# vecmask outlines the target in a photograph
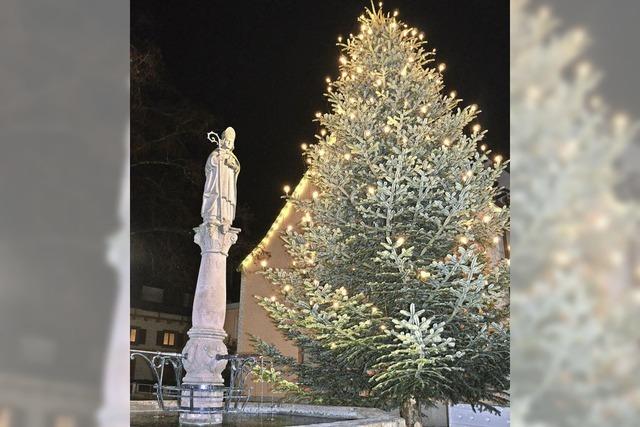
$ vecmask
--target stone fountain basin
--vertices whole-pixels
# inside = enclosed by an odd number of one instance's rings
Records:
[[[256,415],[265,414],[288,415],[326,419],[326,423],[315,421],[311,424],[299,424],[290,427],[298,427],[307,425],[315,427],[345,427],[349,426],[370,427],[405,427],[405,423],[402,418],[379,409],[354,407],[309,405],[302,404],[254,403],[249,402],[245,405],[243,413]],[[132,425],[137,420],[161,414],[156,401],[131,401],[131,415]]]

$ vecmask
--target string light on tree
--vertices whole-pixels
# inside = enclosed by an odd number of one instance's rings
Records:
[[[420,270],[418,273],[418,279],[419,277],[420,281],[425,282],[430,278],[431,274],[428,272],[424,270]]]

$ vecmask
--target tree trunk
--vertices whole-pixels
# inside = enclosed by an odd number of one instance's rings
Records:
[[[421,414],[419,401],[417,401],[413,396],[404,400],[400,408],[400,415],[405,421],[407,427],[423,427],[422,418],[422,414]]]

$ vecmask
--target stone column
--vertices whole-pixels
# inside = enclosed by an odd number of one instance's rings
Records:
[[[227,349],[223,341],[226,336],[224,325],[226,310],[226,263],[229,248],[236,242],[239,229],[227,226],[204,223],[194,229],[196,233],[194,239],[201,249],[201,260],[194,300],[192,316],[192,327],[188,332],[189,339],[183,350],[185,373],[183,384],[208,386],[212,385],[222,387],[224,382],[221,374],[227,364],[226,360],[216,360],[216,355],[227,355]],[[218,410],[222,410],[222,391],[196,391],[194,395],[194,408],[204,408]],[[193,413],[183,413],[180,417],[181,424],[220,424],[222,420],[222,413],[205,415]],[[188,394],[183,392],[183,407],[189,404]]]

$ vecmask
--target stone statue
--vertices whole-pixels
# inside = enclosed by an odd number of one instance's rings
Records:
[[[234,128],[228,127],[223,133],[221,138],[213,132],[209,132],[208,139],[212,142],[217,142],[219,147],[213,151],[207,160],[205,167],[205,173],[206,177],[201,210],[201,215],[205,224],[222,225],[226,230],[230,227],[235,217],[237,198],[237,179],[240,169],[239,161],[233,153],[235,134]]]
[[[207,139],[218,144],[218,148],[211,153],[205,165],[205,182],[201,212],[203,223],[195,228],[194,241],[201,247],[201,258],[192,311],[192,326],[188,332],[189,339],[183,349],[183,363],[186,374],[183,380],[183,387],[193,387],[194,395],[183,389],[182,400],[183,410],[192,406],[205,411],[182,412],[180,416],[180,425],[213,425],[222,423],[223,391],[224,382],[221,374],[227,362],[222,356],[226,355],[224,323],[226,311],[226,263],[229,249],[237,240],[239,229],[232,226],[236,211],[237,195],[236,184],[240,166],[239,162],[232,151],[234,147],[235,131],[230,127],[223,132],[222,137],[210,131]]]

